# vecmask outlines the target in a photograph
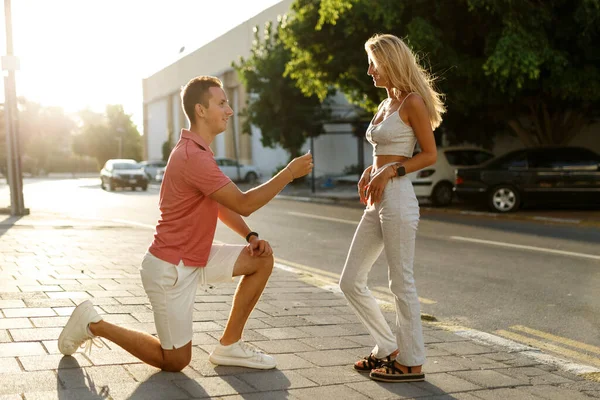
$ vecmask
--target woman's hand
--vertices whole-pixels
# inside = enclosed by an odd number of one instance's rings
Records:
[[[361,203],[366,205],[366,198],[365,194],[366,188],[369,182],[370,176],[370,172],[372,168],[372,166],[368,166],[364,171],[358,183],[358,192],[360,197],[360,201]]]
[[[395,176],[395,172],[393,168],[389,166],[383,170],[376,172],[375,177],[367,184],[366,189],[366,197],[369,201],[369,204],[372,205],[381,201],[385,187],[388,181]]]

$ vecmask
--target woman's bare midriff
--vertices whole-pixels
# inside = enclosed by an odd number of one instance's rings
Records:
[[[404,162],[410,158],[404,156],[390,155],[380,155],[375,157],[373,162],[374,170],[377,170],[383,166],[390,163],[400,162]]]

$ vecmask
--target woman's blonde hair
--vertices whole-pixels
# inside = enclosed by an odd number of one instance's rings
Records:
[[[377,68],[388,81],[392,89],[392,94],[399,98],[402,92],[408,93],[415,92],[421,96],[428,110],[431,124],[433,129],[437,128],[443,120],[441,116],[446,110],[442,100],[443,96],[434,89],[435,77],[423,68],[415,55],[401,39],[391,34],[376,34],[365,43],[365,50]]]

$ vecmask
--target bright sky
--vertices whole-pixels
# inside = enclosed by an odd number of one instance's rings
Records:
[[[46,105],[61,105],[68,113],[88,107],[101,112],[107,104],[123,104],[126,112],[131,114],[140,131],[142,127],[142,79],[163,68],[180,57],[179,50],[185,45],[185,54],[195,50],[267,8],[279,2],[279,0],[12,0],[13,40],[15,55],[19,57],[21,69],[17,74],[17,94]],[[3,6],[1,12],[0,55],[6,55],[4,12]],[[0,80],[0,100],[4,98],[3,82]]]

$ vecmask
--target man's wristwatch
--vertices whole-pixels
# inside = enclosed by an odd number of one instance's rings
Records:
[[[396,167],[396,176],[400,177],[406,175],[406,171],[404,166],[401,164]]]
[[[259,235],[259,234],[255,232],[251,232],[247,234],[245,239],[246,239],[247,243],[248,241],[249,243],[251,236],[256,236],[258,239]]]

